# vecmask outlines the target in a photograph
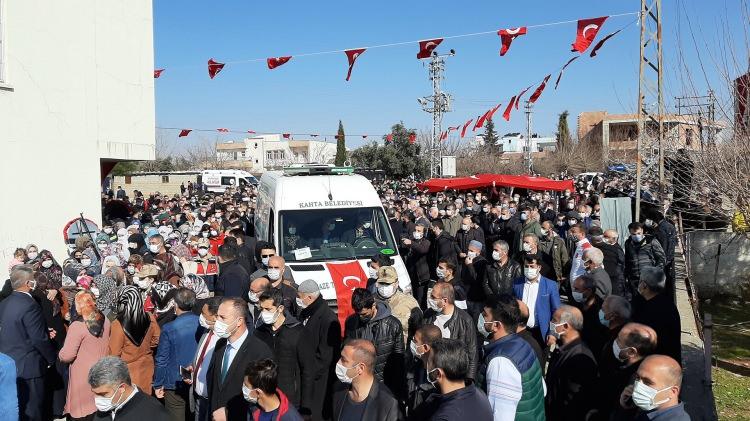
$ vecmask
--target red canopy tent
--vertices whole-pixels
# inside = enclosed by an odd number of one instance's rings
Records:
[[[439,178],[431,179],[417,185],[421,189],[425,189],[432,193],[447,190],[467,190],[481,188],[491,187],[494,181],[496,186],[521,188],[533,190],[542,190],[563,191],[567,189],[574,190],[574,185],[573,180],[553,180],[543,177],[537,177],[522,175],[479,174],[477,175],[468,177],[446,178]]]

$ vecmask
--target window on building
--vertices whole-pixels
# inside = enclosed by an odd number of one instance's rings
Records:
[[[132,177],[128,175],[129,176],[125,176],[125,184],[131,184],[132,180]]]
[[[266,159],[268,160],[272,160],[273,158],[273,152],[275,151],[266,151]]]
[[[169,183],[169,177],[168,175],[164,175],[161,177],[162,183]]]
[[[691,128],[687,128],[685,131],[685,136],[686,146],[692,146],[693,140],[693,129]]]
[[[242,151],[241,152],[241,157],[244,158],[246,157],[246,151],[244,150]]]

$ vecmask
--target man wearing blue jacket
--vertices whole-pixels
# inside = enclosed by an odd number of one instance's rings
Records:
[[[524,260],[523,277],[516,280],[513,286],[514,297],[521,300],[529,307],[529,318],[527,322],[527,327],[533,336],[543,348],[555,339],[548,339],[550,324],[553,314],[560,306],[559,288],[557,282],[540,275],[541,259],[540,255],[525,255]]]
[[[185,288],[175,289],[174,297],[176,318],[163,326],[155,359],[154,386],[156,397],[164,399],[165,405],[172,421],[193,419],[190,409],[189,400],[189,393],[190,387],[183,380],[181,368],[190,366],[195,355],[197,347],[196,333],[199,325],[199,317],[192,312],[196,297],[192,290]]]

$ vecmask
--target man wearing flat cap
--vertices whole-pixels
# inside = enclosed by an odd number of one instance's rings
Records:
[[[385,303],[391,308],[391,314],[397,318],[401,323],[404,335],[405,345],[408,344],[408,340],[421,324],[422,318],[422,312],[415,298],[409,294],[406,294],[399,289],[398,276],[394,267],[390,266],[383,266],[378,269],[376,286],[377,290],[376,299]]]
[[[469,243],[467,257],[464,259],[461,274],[461,280],[466,289],[467,301],[467,310],[474,320],[477,320],[478,316],[482,311],[484,301],[486,297],[483,286],[486,275],[488,263],[487,259],[482,255],[483,242],[477,240],[473,240]]]

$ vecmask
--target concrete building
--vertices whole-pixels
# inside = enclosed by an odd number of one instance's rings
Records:
[[[334,160],[336,153],[336,143],[310,139],[301,140],[291,139],[286,139],[280,134],[254,136],[238,141],[230,141],[216,144],[217,160],[226,168],[242,169],[254,173],[261,173],[268,169],[272,169],[296,163],[329,163]]]
[[[200,171],[174,171],[172,172],[147,172],[121,176],[113,176],[112,188],[115,192],[120,185],[128,196],[132,199],[134,190],[138,190],[147,196],[151,193],[158,192],[162,194],[173,195],[181,193],[180,187],[183,183],[187,188],[189,181],[195,185],[198,180],[201,173]]]
[[[101,223],[101,180],[119,160],[154,160],[155,140],[153,58],[153,25],[151,0],[109,1],[84,1],[0,0],[0,140],[4,161],[0,168],[3,217],[0,226],[0,262],[6,265],[16,247],[32,243],[52,251],[59,261],[64,258],[66,249],[61,233],[66,223],[82,212],[89,219]]]
[[[508,153],[527,152],[527,147],[526,136],[519,133],[507,133],[496,142],[496,144],[501,152]],[[532,134],[530,141],[531,152],[555,151],[557,140],[553,137],[541,137],[536,134]]]
[[[634,114],[609,114],[605,111],[591,111],[578,114],[577,134],[580,142],[591,142],[601,145],[605,155],[611,159],[630,162],[635,160],[636,154],[636,144],[638,132],[638,116]],[[701,148],[703,131],[709,129],[709,121],[696,115],[686,115],[666,114],[663,121],[667,146],[668,150],[676,150],[682,148],[698,150]],[[713,122],[711,126],[717,133],[726,126],[720,122]],[[656,128],[656,123],[649,121],[646,127],[647,132],[653,132]]]

